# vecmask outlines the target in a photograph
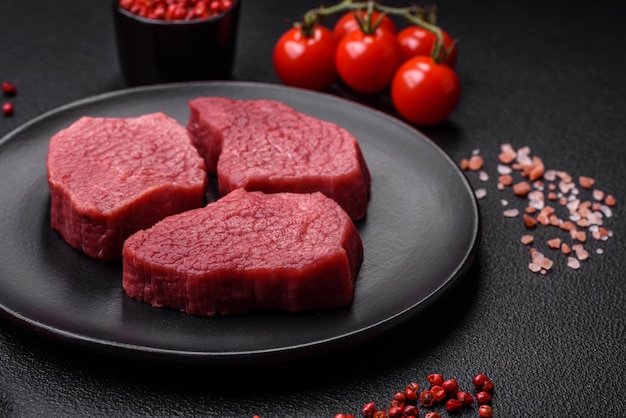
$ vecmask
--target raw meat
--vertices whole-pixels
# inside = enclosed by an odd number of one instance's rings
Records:
[[[166,216],[203,205],[207,178],[204,162],[193,145],[187,130],[172,118],[162,113],[157,113],[134,118],[99,118],[83,117],[67,128],[54,135],[50,141],[47,159],[47,172],[51,198],[51,226],[58,231],[69,245],[101,261],[120,260],[123,242],[128,236],[140,229],[148,227]]]
[[[352,134],[338,125],[303,114],[283,103],[269,100],[237,100],[219,97],[200,97],[189,102],[191,113],[187,126],[192,135],[194,143],[205,160],[208,172],[217,176],[220,195],[225,195],[238,187],[269,193],[282,192],[320,192],[337,201],[354,221],[366,216],[371,181],[370,174],[357,141]]]
[[[352,221],[336,202],[320,193],[282,193],[268,194],[238,189],[205,207],[168,217],[148,229],[137,232],[126,240],[123,251],[123,288],[129,296],[157,307],[171,307],[190,314],[207,316],[228,315],[258,310],[280,310],[294,312],[327,309],[350,305],[353,299],[355,280],[363,258],[362,241]]]

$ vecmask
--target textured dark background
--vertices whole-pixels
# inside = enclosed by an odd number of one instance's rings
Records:
[[[422,130],[457,161],[477,150],[484,156],[492,179],[482,184],[474,173],[467,173],[473,186],[487,188],[487,197],[479,202],[483,218],[483,243],[475,266],[457,288],[412,322],[366,346],[304,362],[245,369],[182,368],[122,361],[72,349],[15,327],[8,322],[0,322],[0,416],[200,416],[229,417],[332,416],[340,411],[358,414],[367,400],[387,406],[393,394],[411,381],[425,382],[426,374],[436,371],[458,379],[466,389],[473,374],[486,371],[497,387],[492,404],[497,417],[623,416],[626,408],[625,350],[626,318],[624,273],[626,225],[624,219],[625,174],[622,163],[626,153],[626,84],[624,3],[611,0],[591,2],[439,1],[439,23],[459,40],[458,72],[463,86],[462,100],[447,124]],[[0,117],[0,137],[48,110],[91,95],[124,88],[116,58],[109,1],[0,1],[0,79],[12,80],[19,89],[13,118]],[[496,157],[502,142],[529,147],[544,160],[547,167],[595,177],[598,187],[614,194],[619,202],[607,224],[615,237],[598,245],[605,253],[594,254],[578,272],[566,268],[562,257],[545,277],[528,272],[528,249],[517,242],[525,229],[518,220],[504,219],[500,199],[508,199],[512,206],[521,203],[495,187]],[[307,9],[319,5],[319,1],[246,0],[243,5],[234,79],[278,83],[271,66],[272,46],[280,34]],[[335,92],[390,112],[388,97],[357,98],[338,87]],[[457,416],[477,417],[475,407]]]

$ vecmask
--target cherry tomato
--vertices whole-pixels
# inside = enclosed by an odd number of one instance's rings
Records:
[[[278,78],[286,85],[320,91],[326,90],[332,85],[336,78],[336,71],[334,65],[336,43],[331,30],[321,25],[316,25],[313,29],[311,36],[307,36],[300,28],[294,27],[283,34],[276,43],[273,54],[273,65]]]
[[[437,124],[447,119],[458,103],[460,96],[460,81],[455,71],[447,65],[437,63],[429,56],[419,56],[410,59],[401,65],[393,79],[391,87],[391,96],[394,107],[403,118],[412,123],[425,126]]]
[[[347,34],[356,30],[360,29],[359,24],[354,14],[359,12],[359,16],[365,19],[367,15],[367,12],[363,10],[355,10],[357,11],[347,13],[341,16],[333,28],[333,33],[337,42],[338,42]],[[380,24],[379,27],[390,31],[394,33],[398,32],[396,26],[393,20],[388,15],[384,15]],[[374,24],[380,17],[380,12],[376,11],[373,11],[371,17],[371,23]]]
[[[394,34],[386,30],[379,28],[372,34],[366,34],[360,30],[354,31],[346,35],[337,46],[335,61],[337,72],[344,83],[353,90],[360,93],[369,94],[377,93],[385,89],[390,84],[395,72],[401,64],[401,57],[397,42]]]
[[[397,35],[398,42],[401,50],[402,56],[405,61],[415,56],[430,56],[437,36],[432,32],[420,26],[413,25],[405,28]],[[449,52],[443,62],[453,68],[456,64],[458,52],[453,39],[446,31],[442,30],[443,40],[443,50]]]

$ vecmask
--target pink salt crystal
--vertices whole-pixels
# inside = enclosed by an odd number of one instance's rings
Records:
[[[498,174],[503,175],[507,175],[512,173],[513,169],[509,166],[501,164],[498,164],[497,169]]]
[[[538,264],[543,268],[547,270],[549,270],[553,265],[553,261],[550,259],[546,257],[544,257],[538,260]]]
[[[522,244],[527,245],[533,242],[534,241],[534,237],[531,235],[523,235],[520,240]]]
[[[515,217],[519,215],[519,210],[517,209],[507,209],[509,210],[505,210],[503,213],[504,216],[510,218]]]
[[[579,260],[583,261],[589,258],[589,253],[583,248],[581,247],[576,250],[576,255]]]
[[[547,170],[544,174],[544,179],[548,181],[554,181],[556,178],[556,171],[554,170]]]
[[[598,189],[594,189],[592,193],[594,200],[601,201],[604,199],[604,193],[603,191]]]
[[[541,271],[541,267],[539,265],[532,262],[528,264],[528,266],[531,271],[536,273]]]
[[[579,260],[574,257],[568,257],[567,266],[573,269],[578,269],[580,268],[580,264]]]
[[[475,190],[475,195],[477,199],[481,199],[485,197],[487,193],[486,189],[482,188]]]

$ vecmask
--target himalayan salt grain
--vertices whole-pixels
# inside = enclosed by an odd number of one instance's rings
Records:
[[[531,271],[537,273],[541,271],[541,268],[538,264],[531,262],[528,266]]]
[[[469,169],[469,160],[466,158],[462,158],[459,164],[460,168],[464,171]]]
[[[572,178],[567,172],[563,171],[556,171],[556,175],[564,182],[568,183],[572,182]]]
[[[595,212],[593,212],[588,214],[586,218],[590,226],[597,225],[602,225],[603,221],[602,220],[602,216]]]
[[[593,199],[597,201],[601,201],[603,200],[605,195],[603,191],[598,189],[594,189],[592,192]]]
[[[548,246],[553,249],[557,249],[560,248],[561,244],[561,239],[559,238],[554,238],[547,241]]]
[[[529,214],[533,214],[537,212],[537,208],[536,208],[532,206],[528,206],[525,208],[525,212]]]
[[[475,195],[477,199],[481,199],[485,197],[486,197],[487,192],[486,189],[482,188],[475,190]]]
[[[527,195],[530,191],[531,187],[529,183],[524,181],[523,181],[516,183],[513,187],[513,191],[515,195],[519,196],[523,196]]]
[[[530,199],[528,206],[538,210],[544,209],[545,203],[543,200],[535,199]]]
[[[580,186],[586,189],[591,189],[595,183],[595,181],[593,178],[585,176],[579,176],[579,182]]]
[[[503,184],[499,182],[497,184],[497,189],[500,190],[504,190],[506,186]]]
[[[474,155],[469,159],[468,166],[469,170],[473,171],[477,171],[481,169],[483,166],[484,162],[483,158],[479,155]]]
[[[574,257],[568,257],[567,262],[568,267],[569,267],[576,270],[580,268],[580,261]]]
[[[616,202],[616,201],[613,195],[610,194],[606,196],[604,200],[605,204],[610,207],[615,206]]]
[[[561,252],[566,255],[571,253],[571,248],[568,244],[564,243],[562,243],[561,248]]]
[[[560,181],[558,185],[559,189],[562,193],[567,194],[575,187],[575,184],[571,182],[561,181]]]
[[[551,269],[553,265],[553,261],[545,256],[540,256],[542,257],[538,257],[534,258],[533,262],[539,265],[542,269],[549,270]]]
[[[549,193],[548,194],[548,199],[552,201],[553,201],[557,200],[557,196],[556,193],[552,192],[551,192]]]
[[[603,205],[601,205],[600,209],[603,214],[606,218],[608,218],[612,217],[612,211],[609,206]]]
[[[567,208],[570,212],[574,212],[578,209],[580,201],[577,199],[573,199],[568,202],[566,206]]]
[[[531,170],[530,171],[528,176],[531,181],[534,181],[542,177],[545,171],[545,167],[542,161],[539,157],[535,156],[533,158],[533,165]]]
[[[513,177],[510,175],[506,174],[498,177],[498,182],[503,185],[506,186],[510,186],[513,182]]]
[[[519,210],[517,209],[508,209],[503,212],[503,215],[508,218],[510,218],[515,217],[519,215]]]
[[[576,251],[576,257],[581,261],[583,261],[589,258],[589,253],[583,247],[579,247]]]
[[[531,235],[523,235],[520,240],[521,243],[525,245],[531,244],[534,241],[534,237]]]
[[[544,174],[544,179],[548,181],[554,181],[556,178],[556,171],[554,170],[547,170]]]
[[[528,193],[528,199],[531,200],[544,200],[544,196],[542,192],[538,190],[535,190]]]
[[[515,159],[517,154],[512,148],[510,149],[504,150],[499,154],[498,158],[500,162],[504,164],[508,164],[512,163]]]
[[[536,219],[526,214],[524,214],[523,217],[524,222],[526,227],[531,228],[535,227],[537,223]]]
[[[596,253],[600,255],[603,254],[604,250],[601,248],[597,248],[596,251]]]
[[[503,175],[511,174],[513,170],[512,169],[512,168],[506,165],[500,164],[498,164],[497,169],[498,174]]]
[[[503,199],[500,200],[502,206],[506,206],[510,203],[507,200]]]
[[[479,173],[479,177],[478,175],[480,181],[485,182],[489,180],[489,177],[487,172],[481,170]]]
[[[518,164],[525,165],[530,165],[532,164],[532,160],[530,156],[531,151],[530,147],[526,146],[525,147],[519,148],[517,152],[516,160]]]
[[[478,155],[480,154],[480,150],[479,149],[475,149],[472,151],[472,155]]]

